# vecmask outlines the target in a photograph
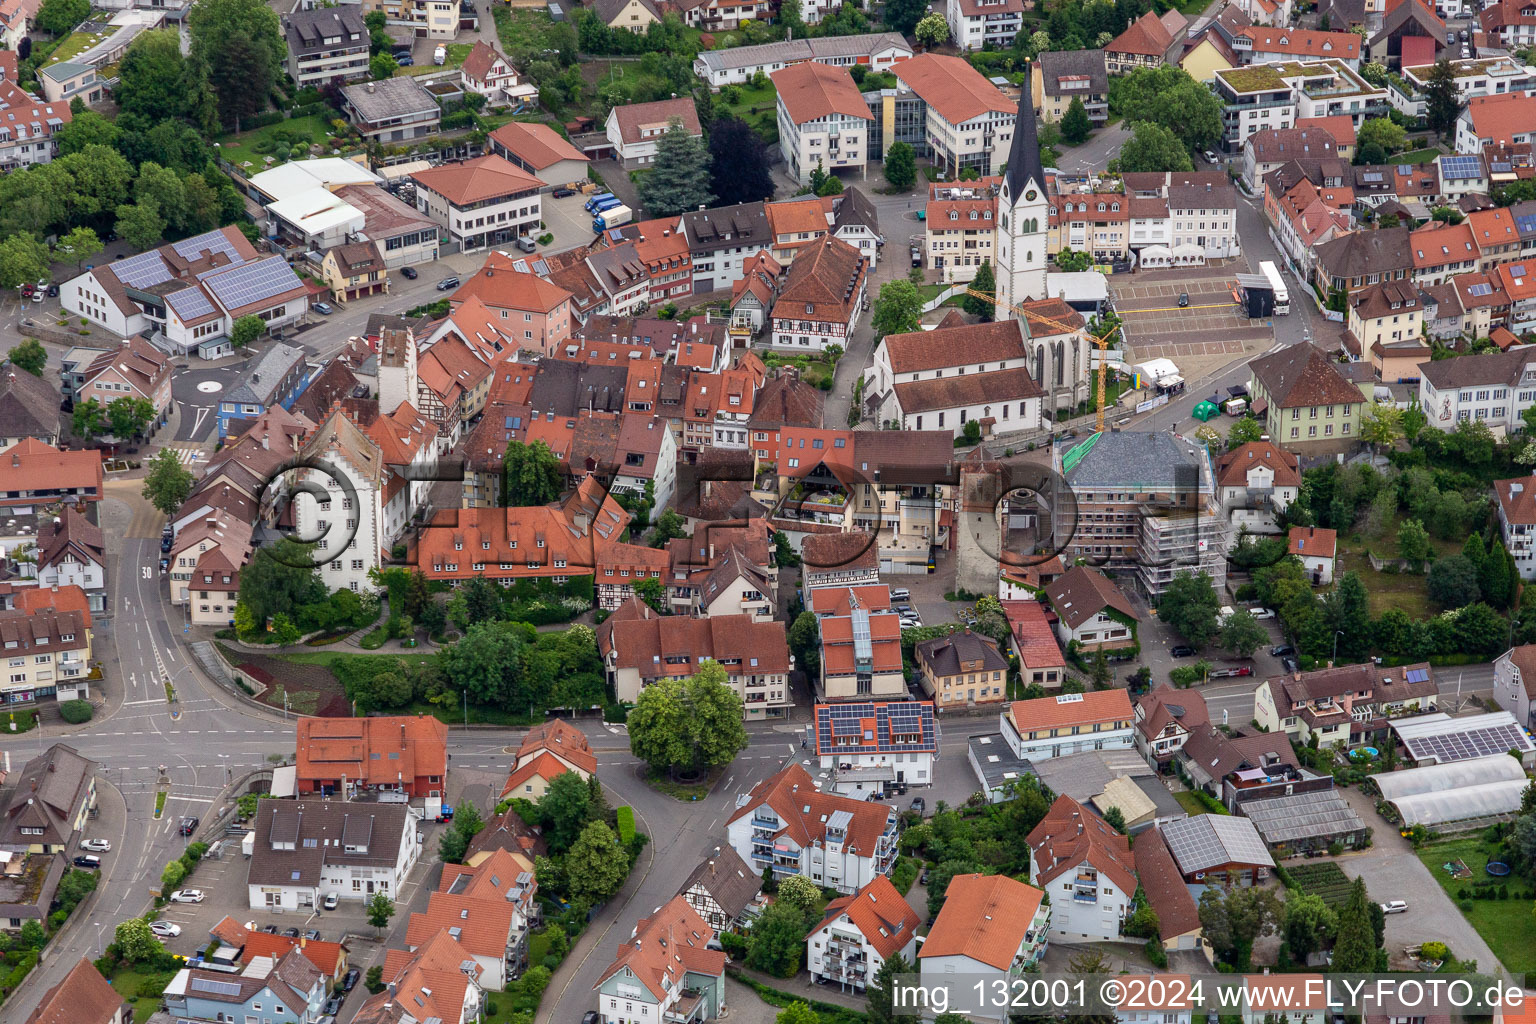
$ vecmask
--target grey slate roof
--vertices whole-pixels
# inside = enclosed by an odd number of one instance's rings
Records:
[[[304,799],[296,802],[274,800],[262,801],[251,829],[255,834],[254,852],[250,862],[248,884],[258,885],[314,887],[320,884],[325,863],[393,868],[398,859],[400,843],[407,827],[408,808],[405,804],[352,802]],[[354,842],[366,835],[367,853],[347,853],[342,842]],[[293,843],[294,849],[273,849],[275,842]]]
[[[83,800],[83,790],[94,771],[94,763],[67,744],[57,743],[41,754],[27,762],[17,778],[5,810],[0,816],[0,844],[32,845],[37,844],[58,845],[68,841],[72,833],[71,817]],[[19,829],[23,827],[39,827],[45,829],[42,835],[20,836]]]
[[[980,661],[982,672],[1006,670],[1008,666],[1007,660],[1000,654],[994,642],[967,629],[942,637],[934,638],[917,644],[915,653],[928,664],[935,675],[941,677],[955,676],[961,672],[961,663]]]
[[[1015,203],[1019,202],[1028,182],[1033,182],[1035,187],[1043,191],[1045,187],[1045,175],[1040,157],[1035,115],[1030,90],[1026,88],[1021,90],[1015,128],[1008,161],[1005,181],[1009,196]],[[1027,81],[1029,76],[1029,67],[1025,68]]]
[[[768,246],[772,239],[765,212],[765,204],[760,201],[726,207],[687,212],[682,215],[682,223],[691,253],[713,252],[721,248]]]
[[[1074,490],[1135,485],[1140,489],[1166,488],[1177,484],[1181,486],[1198,486],[1200,459],[1193,446],[1166,432],[1127,431],[1101,433],[1090,450],[1066,476]]]
[[[622,412],[624,393],[627,380],[627,367],[577,363],[563,360],[546,359],[541,362],[533,386],[529,403],[535,413],[571,417],[585,409],[604,412]]]
[[[263,353],[244,379],[224,396],[224,401],[260,404],[270,404],[278,388],[296,364],[302,363],[307,358],[301,349],[279,342]]]
[[[1536,362],[1536,352],[1529,348],[1512,348],[1506,351],[1464,356],[1456,358],[1420,363],[1422,376],[1437,390],[1448,390],[1481,385],[1495,385],[1514,386],[1518,384],[1527,366]]]
[[[59,409],[61,394],[47,381],[8,362],[0,363],[0,437],[35,437],[50,442],[58,437],[60,420]]]
[[[1101,48],[1063,51],[1047,51],[1039,54],[1044,92],[1050,96],[1089,96],[1106,94],[1108,90],[1108,79],[1104,52]],[[1086,76],[1091,80],[1088,90],[1061,90],[1059,83],[1061,78],[1067,76]]]
[[[286,37],[290,51],[301,56],[314,52],[338,48],[367,49],[370,44],[370,31],[364,23],[359,5],[342,4],[334,7],[294,11],[285,18]],[[325,39],[341,39],[339,43],[326,43]]]
[[[838,206],[834,219],[834,228],[857,224],[867,227],[875,234],[879,234],[878,214],[873,204],[861,190],[854,186],[848,186],[842,195],[842,200]]]
[[[1331,276],[1345,279],[1411,269],[1412,261],[1408,227],[1399,227],[1365,231],[1355,231],[1330,240],[1315,247],[1317,262]]]

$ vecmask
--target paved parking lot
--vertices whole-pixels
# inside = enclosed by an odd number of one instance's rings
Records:
[[[584,210],[583,205],[588,197],[578,192],[574,195],[558,199],[548,192],[542,196],[542,215],[547,228],[556,237],[550,245],[540,247],[540,252],[560,252],[591,241],[594,233],[591,229],[591,215]]]
[[[1241,316],[1232,298],[1234,275],[1241,267],[1187,267],[1111,278],[1116,310],[1125,321],[1125,331],[1135,359],[1217,356],[1227,358],[1268,348],[1275,340],[1270,322]],[[1188,306],[1180,307],[1179,296],[1188,295]]]

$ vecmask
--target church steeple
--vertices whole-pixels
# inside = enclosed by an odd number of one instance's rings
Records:
[[[1045,176],[1039,153],[1039,146],[1032,100],[1032,64],[1026,61],[1024,85],[1020,93],[1019,109],[1007,165],[1005,182],[1009,197],[1016,203],[1026,188],[1026,183],[1032,179],[1037,189],[1044,189]]]

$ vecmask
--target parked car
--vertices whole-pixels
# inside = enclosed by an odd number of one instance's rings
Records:
[[[925,814],[926,808],[926,803],[924,798],[920,796],[912,799],[910,806],[910,810],[920,815]]]
[[[1250,610],[1252,617],[1257,620],[1270,619],[1277,617],[1275,611],[1271,609],[1262,607],[1255,607]]]
[[[283,935],[289,938],[297,939],[300,935],[300,929],[296,927],[290,927],[282,932]]]
[[[163,938],[171,938],[179,936],[181,932],[180,926],[172,922],[160,921],[155,921],[150,923],[150,930],[157,936]]]
[[[576,194],[574,190],[567,188],[561,188],[553,191],[552,196],[555,198],[565,198]]]
[[[531,253],[535,252],[537,248],[535,240],[531,237],[526,235],[520,235],[515,241],[517,248],[521,251],[527,253]]]
[[[460,280],[455,276],[451,276],[440,281],[436,286],[437,291],[445,291],[455,289],[460,286]]]
[[[59,296],[59,286],[55,284],[50,284],[46,290],[46,295],[51,298]]]
[[[191,816],[181,818],[179,829],[179,834],[186,836],[190,836],[195,833],[200,823],[199,818]]]
[[[596,1011],[587,1011],[583,1016],[581,1024],[600,1024],[601,1020],[601,1015]]]
[[[329,315],[334,311],[332,306],[323,301],[312,303],[312,309],[324,315]]]
[[[407,67],[414,66],[414,61],[412,55],[406,54],[396,58],[396,63],[398,67]]]
[[[170,902],[177,903],[202,903],[206,897],[203,891],[196,889],[186,889],[184,890],[177,890],[172,893],[169,898]]]
[[[323,1013],[327,1015],[333,1016],[339,1013],[344,999],[343,995],[334,995],[324,1004]]]
[[[279,927],[275,924],[266,924],[261,930],[268,934],[277,935],[279,932]]]
[[[1194,647],[1186,645],[1179,645],[1172,648],[1171,655],[1176,658],[1182,658],[1193,657],[1197,653]]]
[[[310,929],[304,933],[305,939],[309,941],[317,941],[321,939],[321,934],[318,930]]]
[[[354,967],[348,970],[342,982],[343,991],[349,993],[355,986],[361,976],[360,969]]]
[[[1208,674],[1208,678],[1213,679],[1222,678],[1245,677],[1253,674],[1252,666],[1227,666],[1211,669]]]
[[[339,899],[338,894],[334,892],[330,892],[325,895],[322,905],[325,910],[334,910],[338,907]]]
[[[81,841],[80,845],[81,849],[98,853],[111,851],[111,843],[103,839],[86,839]]]
[[[73,858],[74,867],[93,870],[99,870],[102,865],[101,857],[93,855],[80,855]]]
[[[1282,661],[1283,670],[1287,673],[1294,674],[1300,671],[1299,667],[1299,663],[1295,657],[1285,657]]]
[[[1271,647],[1269,652],[1272,657],[1282,657],[1295,654],[1295,650],[1293,646],[1289,644],[1282,644]]]
[[[414,267],[409,266],[401,267],[401,275],[408,279],[415,280],[420,276]]]
[[[1399,900],[1393,900],[1380,904],[1381,908],[1384,914],[1392,914],[1403,913],[1408,910],[1408,905],[1405,901]]]
[[[1178,306],[1182,308],[1189,306],[1189,296],[1187,292],[1180,292],[1178,300]]]
[[[160,545],[162,553],[165,553],[170,551],[174,541],[174,537],[162,536]]]
[[[1216,164],[1219,162],[1216,154],[1210,150],[1204,150],[1203,155],[1206,161],[1212,164]]]

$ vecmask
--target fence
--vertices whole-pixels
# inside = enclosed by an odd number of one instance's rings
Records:
[[[1378,572],[1390,571],[1398,573],[1413,573],[1418,571],[1420,567],[1403,558],[1392,558],[1384,559],[1367,550],[1367,557],[1374,570]]]
[[[937,308],[951,298],[965,294],[970,282],[962,282],[942,291],[933,299],[922,306],[922,313],[930,312]]]

